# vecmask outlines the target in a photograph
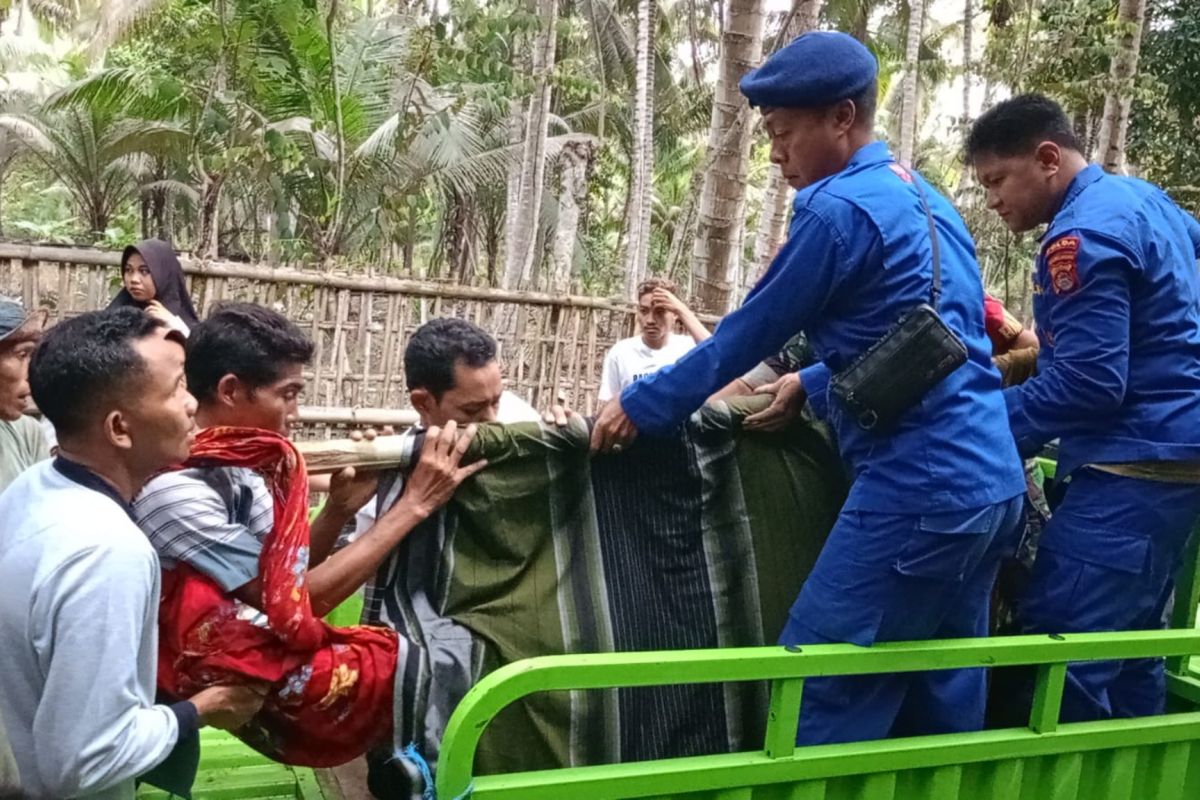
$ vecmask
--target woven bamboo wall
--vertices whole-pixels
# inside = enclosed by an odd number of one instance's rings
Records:
[[[402,358],[406,340],[417,327],[436,316],[457,316],[477,323],[497,337],[509,387],[539,408],[560,400],[585,413],[593,413],[603,357],[614,341],[632,334],[635,325],[632,306],[596,298],[529,293],[403,280],[388,276],[277,268],[245,264],[197,262],[181,259],[195,305],[202,318],[220,300],[244,300],[271,306],[299,324],[317,343],[305,403],[324,406],[401,408],[407,405]],[[27,307],[47,307],[52,321],[105,306],[120,287],[119,252],[0,243],[0,292],[22,297]]]

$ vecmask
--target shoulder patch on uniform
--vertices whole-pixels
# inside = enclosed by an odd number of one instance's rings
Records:
[[[1057,239],[1046,247],[1045,253],[1051,288],[1058,295],[1070,294],[1079,288],[1080,282],[1078,271],[1078,253],[1080,245],[1080,238],[1076,236],[1065,236]]]
[[[910,173],[902,166],[896,163],[889,164],[889,169],[903,181],[910,184],[913,183],[913,179]]]

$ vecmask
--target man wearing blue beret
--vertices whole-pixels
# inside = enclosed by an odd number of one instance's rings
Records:
[[[805,582],[779,640],[783,644],[898,641],[986,635],[989,595],[1000,558],[1014,549],[1025,480],[1006,421],[999,374],[992,365],[983,316],[983,290],[971,238],[956,210],[918,175],[897,164],[884,143],[873,141],[877,61],[861,43],[841,33],[815,32],[801,36],[743,79],[740,89],[761,112],[771,143],[771,159],[797,191],[788,241],[742,307],[725,318],[712,337],[674,364],[630,386],[600,414],[593,431],[593,450],[620,449],[639,435],[669,434],[715,390],[777,350],[795,333],[803,329],[822,360],[778,381],[773,407],[748,421],[748,426],[770,429],[788,409],[803,402],[833,426],[853,482],[846,504],[809,579]],[[797,743],[810,744],[976,729],[982,727],[986,677],[981,669],[931,673],[822,678],[805,681]],[[967,348],[967,361],[934,386],[887,430],[866,429],[829,391],[830,379],[888,333],[905,312],[931,300],[935,252],[940,252],[941,294],[937,313]]]

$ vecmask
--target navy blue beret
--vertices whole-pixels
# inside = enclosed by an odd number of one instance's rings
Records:
[[[845,33],[818,31],[803,34],[767,59],[760,67],[747,73],[738,86],[753,107],[798,108],[828,105],[854,96],[866,89],[877,77],[878,63],[875,57],[862,43]]]

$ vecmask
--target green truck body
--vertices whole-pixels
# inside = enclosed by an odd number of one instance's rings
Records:
[[[1196,535],[1178,579],[1172,629],[1162,631],[1014,637],[883,644],[868,648],[842,645],[557,656],[532,659],[509,665],[485,677],[470,691],[449,721],[437,770],[438,797],[445,800],[615,800],[641,798],[692,800],[882,800],[916,798],[982,800],[1177,800],[1200,797],[1200,669],[1192,669],[1191,656],[1200,655],[1200,633],[1195,626],[1200,594],[1200,537]],[[497,775],[474,775],[475,745],[491,719],[509,704],[533,692],[727,681],[770,681],[771,700],[763,747],[760,751]],[[1028,726],[1019,728],[798,748],[793,745],[805,678],[812,676],[1028,665],[1036,670],[1036,687]],[[1139,658],[1167,657],[1169,713],[1156,717],[1062,724],[1058,720],[1067,663],[1075,661]]]
[[[869,648],[833,645],[554,656],[530,659],[506,666],[485,677],[469,692],[449,722],[437,768],[437,796],[442,800],[616,800],[631,798],[695,800],[883,800],[920,798],[978,800],[1173,800],[1200,798],[1200,657],[1200,631],[1196,628],[1200,589],[1200,535],[1196,535],[1178,579],[1172,628],[1164,631],[1013,637],[882,644]],[[762,750],[631,763],[590,765],[512,774],[474,775],[475,749],[488,723],[509,704],[537,692],[762,680],[770,683],[770,707]],[[1035,696],[1027,727],[799,748],[794,741],[805,679],[812,676],[1028,665],[1036,670]],[[1067,662],[1142,657],[1167,657],[1169,713],[1158,717],[1060,724],[1058,718]],[[329,798],[312,771],[273,764],[226,734],[205,730],[201,766],[194,793],[196,800],[235,798]],[[357,618],[357,608],[346,608],[337,621],[346,624]],[[143,786],[138,798],[165,798],[163,794]]]

